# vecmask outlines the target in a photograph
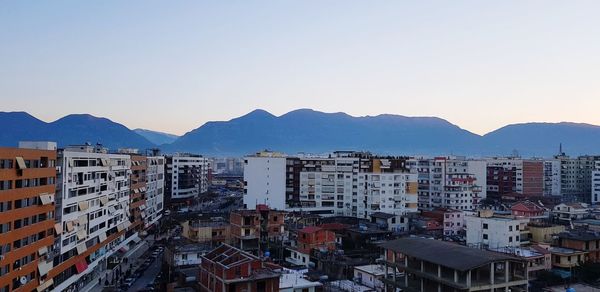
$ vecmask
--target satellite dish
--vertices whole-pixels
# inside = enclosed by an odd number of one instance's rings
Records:
[[[27,278],[24,276],[23,275],[20,279],[20,283],[23,285],[27,284]]]

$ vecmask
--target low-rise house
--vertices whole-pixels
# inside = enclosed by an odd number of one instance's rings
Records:
[[[528,275],[526,262],[520,258],[505,254],[488,251],[437,240],[412,237],[413,238],[403,238],[387,242],[381,245],[384,250],[384,265],[388,268],[398,268],[403,274],[394,273],[384,279],[387,291],[393,291],[398,288],[411,291],[500,291],[527,291]]]
[[[553,242],[555,235],[566,230],[564,225],[559,225],[541,222],[531,222],[528,224],[528,228],[531,235],[530,241],[533,243],[544,243],[549,244]]]
[[[464,235],[465,219],[465,212],[457,210],[444,208],[439,208],[434,210],[424,211],[420,214],[424,217],[434,219],[442,224],[443,228],[443,236],[460,236]]]
[[[580,228],[585,229],[596,232],[600,232],[600,219],[584,219],[582,220],[572,221],[574,227],[576,228]]]
[[[395,269],[388,267],[387,271],[383,265],[377,264],[368,265],[358,266],[354,268],[354,279],[357,283],[374,289],[378,291],[384,291],[384,286],[383,279],[393,274]]]
[[[283,238],[284,228],[284,222],[285,212],[271,209],[265,205],[256,205],[256,210],[238,210],[230,213],[231,236],[233,244],[244,250],[258,254],[259,242],[266,242]]]
[[[310,281],[303,275],[306,270],[296,271],[291,270],[287,269],[284,269],[281,274],[280,279],[279,288],[279,292],[314,292],[319,291],[323,285],[319,282]]]
[[[587,256],[586,260],[594,262],[600,262],[600,233],[591,231],[583,231],[575,230],[573,231],[563,232],[558,235],[558,246],[561,247],[574,249],[583,251],[587,252]]]
[[[568,248],[554,247],[550,247],[546,250],[549,250],[552,256],[552,263],[554,267],[561,268],[572,268],[581,264],[586,261],[587,252],[582,251]]]
[[[562,203],[555,206],[552,211],[554,218],[560,221],[565,222],[569,222],[574,220],[578,220],[585,219],[590,213],[589,206],[585,203]]]
[[[375,212],[370,215],[371,219],[371,222],[376,224],[382,228],[396,233],[401,233],[409,231],[409,221],[407,217],[400,215],[393,214],[389,213],[379,212]]]
[[[216,246],[221,243],[230,243],[231,239],[230,225],[228,222],[216,220],[189,220],[181,223],[182,229],[182,235],[192,241],[202,243],[209,242]]]
[[[551,253],[545,249],[539,250],[532,248],[524,248],[519,247],[515,248],[504,248],[490,249],[491,251],[504,253],[519,258],[523,260],[527,263],[529,279],[532,280],[537,278],[540,271],[546,271],[552,269],[552,264]]]
[[[521,201],[516,203],[511,206],[511,212],[513,216],[519,216],[529,218],[545,218],[546,210],[540,205],[530,201],[526,200],[527,201]]]
[[[466,241],[467,245],[473,246],[494,248],[511,247],[518,247],[529,242],[529,233],[527,229],[527,224],[530,220],[526,218],[519,218],[511,216],[502,217],[498,216],[494,216],[493,211],[489,210],[481,210],[477,216],[466,216]]]
[[[200,290],[208,292],[250,291],[279,292],[280,273],[259,258],[249,253],[242,250],[226,244],[223,244],[201,257],[199,280]]]
[[[164,256],[166,260],[168,265],[175,268],[179,267],[196,266],[200,264],[201,260],[201,256],[205,254],[211,250],[211,243],[205,243],[203,244],[179,241],[174,241],[167,245]]]
[[[290,252],[290,257],[286,258],[287,262],[293,265],[309,267],[310,257],[311,250],[316,249],[324,251],[331,251],[336,249],[336,236],[334,232],[319,227],[311,226],[310,227],[306,227],[297,231],[297,242],[296,246],[288,248]]]

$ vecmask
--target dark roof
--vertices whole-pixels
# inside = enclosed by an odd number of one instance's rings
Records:
[[[559,237],[572,240],[585,241],[599,240],[600,238],[600,233],[598,232],[586,231],[567,231],[569,232],[565,232],[559,233]]]
[[[395,215],[387,213],[381,212],[376,212],[372,214],[371,213],[371,217],[386,219],[392,218],[396,216]]]
[[[410,238],[403,238],[387,242],[380,245],[381,247],[413,257],[418,258],[436,264],[461,271],[466,271],[483,266],[492,262],[504,260],[518,260],[517,258],[509,256],[505,254],[492,252],[464,246],[452,243],[437,240],[412,237]]]

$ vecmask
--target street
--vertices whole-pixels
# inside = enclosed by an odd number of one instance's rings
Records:
[[[147,284],[152,284],[159,273],[161,269],[162,262],[160,258],[156,258],[152,263],[147,269],[141,277],[137,279],[134,283],[128,290],[132,292],[135,291],[140,291],[146,288]]]

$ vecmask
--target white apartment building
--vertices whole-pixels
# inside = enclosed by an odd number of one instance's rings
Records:
[[[52,254],[60,269],[54,279],[54,291],[66,291],[71,288],[86,285],[82,281],[89,281],[89,277],[83,276],[97,273],[105,269],[107,258],[133,240],[137,240],[137,233],[132,233],[130,237],[126,238],[126,231],[131,224],[129,220],[130,168],[131,161],[129,155],[109,154],[104,148],[86,145],[82,146],[72,146],[60,151],[57,162],[58,168],[57,192],[56,201],[57,238]],[[64,262],[74,263],[74,269],[68,265],[63,265]]]
[[[159,221],[162,216],[162,212],[164,208],[164,184],[165,158],[162,156],[151,156],[147,158],[146,185],[146,205],[144,210],[145,214],[145,228],[148,228]]]
[[[274,209],[282,210],[286,209],[286,158],[282,153],[268,152],[263,152],[253,156],[249,156],[244,158],[244,179],[245,185],[243,201],[246,208],[251,209],[255,209],[257,204],[265,204]]]
[[[486,191],[487,187],[486,178],[486,169],[487,165],[485,160],[481,160],[467,159],[463,157],[440,157],[436,158],[422,158],[414,159],[410,162],[411,168],[418,173],[418,187],[419,207],[428,209],[431,208],[446,208],[464,211],[476,209],[482,199],[486,199]]]
[[[207,158],[197,155],[179,153],[166,158],[165,177],[165,191],[168,197],[171,201],[184,200],[196,198],[201,194],[208,191],[209,181],[208,182],[210,162]]]
[[[405,165],[406,158],[372,156],[368,153],[348,152],[335,152],[332,156],[322,157],[288,157],[278,153],[265,152],[245,158],[244,172],[245,188],[244,203],[250,210],[258,204],[266,204],[273,208],[287,210],[301,210],[326,215],[339,215],[369,218],[370,213],[383,212],[400,215],[417,211],[417,196],[416,173],[411,173]]]
[[[495,248],[512,247],[518,247],[525,243],[529,242],[527,226],[529,219],[525,218],[503,217],[493,216],[493,211],[490,210],[481,211],[477,216],[465,216],[466,226],[466,244],[470,246]]]
[[[544,196],[561,196],[561,161],[557,159],[550,159],[544,161],[543,180],[544,180],[543,193]]]

